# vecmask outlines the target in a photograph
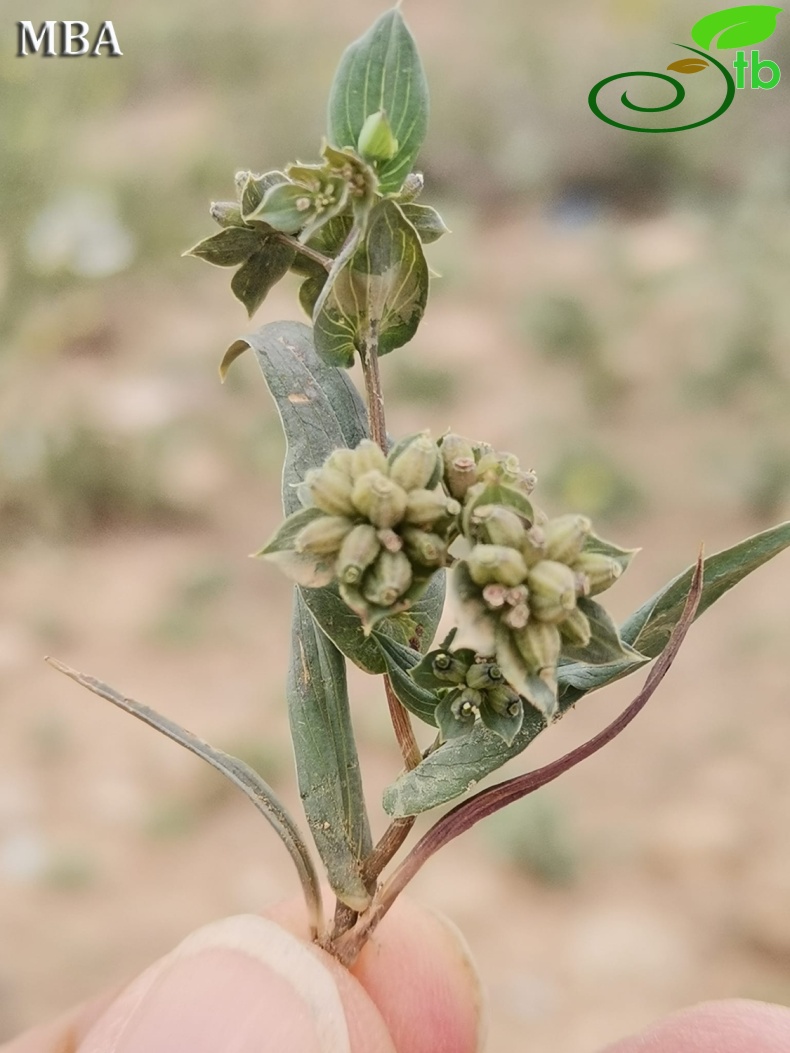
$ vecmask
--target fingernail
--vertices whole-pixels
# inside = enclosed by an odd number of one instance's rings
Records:
[[[294,1048],[303,1053],[350,1053],[350,1040],[344,1011],[334,980],[310,948],[269,920],[251,914],[227,918],[197,930],[169,954],[136,979],[108,1009],[81,1044],[79,1053],[171,1053],[182,1050],[192,1053],[213,1053],[230,1048],[235,1053],[277,1053]]]

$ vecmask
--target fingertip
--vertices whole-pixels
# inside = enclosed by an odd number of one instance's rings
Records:
[[[475,1053],[482,1048],[485,1030],[485,1007],[482,987],[467,944],[458,929],[444,916],[429,911],[402,896],[381,923],[350,971],[371,997],[388,1027],[399,1053]]]
[[[747,1000],[730,1000],[704,1003],[678,1013],[661,1021],[643,1033],[625,1039],[606,1049],[603,1053],[787,1053],[790,1048],[790,1009],[782,1006]]]

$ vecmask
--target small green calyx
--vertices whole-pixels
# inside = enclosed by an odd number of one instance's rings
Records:
[[[363,125],[358,139],[357,146],[359,153],[365,160],[373,162],[388,161],[394,157],[398,150],[398,141],[393,134],[387,115],[382,109],[368,116]]]
[[[456,738],[469,734],[478,719],[509,744],[520,730],[524,713],[522,701],[517,692],[505,682],[504,676],[497,664],[469,649],[448,650],[441,648],[425,656],[411,671],[412,678],[420,685],[434,691],[439,699],[435,713],[435,719],[445,740]]]

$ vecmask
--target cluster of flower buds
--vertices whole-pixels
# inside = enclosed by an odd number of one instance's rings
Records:
[[[484,445],[472,444],[456,435],[448,435],[441,442],[445,484],[449,492],[462,501],[461,530],[468,548],[453,572],[454,591],[457,601],[458,645],[495,660],[508,683],[548,718],[557,710],[557,665],[564,650],[577,654],[591,643],[592,629],[585,607],[586,600],[610,587],[623,571],[623,561],[611,553],[626,554],[597,542],[587,517],[571,514],[550,520],[534,508],[528,498],[535,484],[535,474],[521,469],[514,455],[499,453]]]
[[[438,650],[428,653],[411,672],[413,679],[421,686],[433,690],[440,700],[435,711],[436,722],[444,740],[465,736],[478,718],[510,745],[521,727],[524,715],[523,702],[519,695],[506,681],[503,673],[495,662],[479,656],[471,649],[449,650],[447,641]]]
[[[337,581],[342,598],[370,629],[380,618],[408,609],[421,594],[435,571],[446,564],[448,543],[456,533],[461,504],[446,494],[440,485],[442,463],[438,447],[426,432],[401,440],[387,456],[374,442],[365,439],[354,449],[335,449],[322,466],[308,472],[299,493],[307,507],[289,517],[262,554],[278,563],[296,582],[314,588]]]
[[[280,182],[267,188],[256,208],[244,217],[247,221],[262,221],[275,230],[290,234],[298,234],[300,241],[307,242],[330,220],[356,207],[371,203],[378,189],[378,180],[374,169],[353,150],[348,148],[340,150],[325,143],[322,150],[323,163],[314,164],[293,163],[287,166]]]

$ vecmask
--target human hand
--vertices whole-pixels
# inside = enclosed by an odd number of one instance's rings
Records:
[[[226,919],[198,930],[128,986],[78,1008],[48,1026],[34,1029],[1,1048],[0,1053],[241,1053],[439,1053],[475,1053],[481,1039],[481,995],[475,972],[461,938],[447,923],[402,899],[382,923],[350,974],[324,952],[308,944],[298,906],[283,904],[265,918],[246,916]],[[787,1053],[790,1048],[790,1010],[755,1002],[733,1001],[702,1005],[669,1018],[643,1034],[618,1042],[605,1053]]]

